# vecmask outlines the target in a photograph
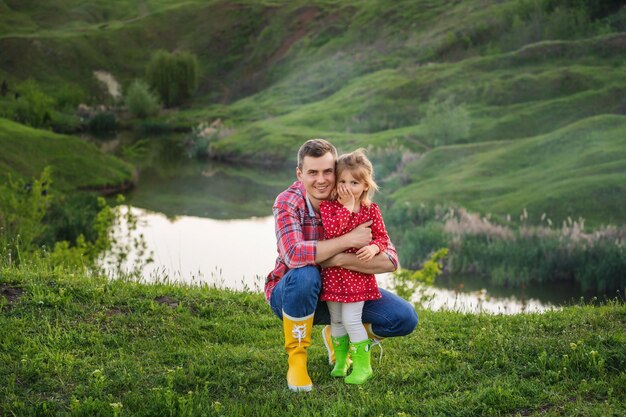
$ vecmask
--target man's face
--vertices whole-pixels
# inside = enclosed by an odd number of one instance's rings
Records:
[[[302,162],[302,168],[297,168],[296,173],[298,178],[303,184],[306,190],[307,195],[312,204],[319,209],[319,203],[323,200],[328,199],[335,185],[335,159],[332,153],[328,152],[320,157],[315,157],[305,156]]]

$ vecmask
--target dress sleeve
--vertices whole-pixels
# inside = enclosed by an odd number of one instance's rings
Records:
[[[336,202],[332,202],[322,201],[320,205],[320,213],[325,235],[325,239],[330,239],[341,236],[348,231],[348,227],[352,218],[352,213],[342,205]]]
[[[302,229],[302,225],[297,214],[297,209],[288,203],[278,203],[273,208],[278,249],[279,255],[285,263],[291,269],[298,268],[309,265],[314,265],[317,249],[317,241],[308,241],[304,239],[304,234]]]
[[[385,227],[381,212],[378,206],[372,203],[370,210],[371,210],[372,223],[371,227],[372,233],[372,240],[370,244],[374,244],[378,246],[381,253],[387,249],[389,245],[390,241],[388,234]]]

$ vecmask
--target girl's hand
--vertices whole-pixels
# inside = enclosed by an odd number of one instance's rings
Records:
[[[353,194],[349,191],[347,186],[344,184],[337,184],[337,188],[336,188],[338,196],[338,200],[345,208],[351,212],[353,212],[355,208],[356,204],[356,199]]]
[[[365,246],[358,250],[356,253],[357,258],[362,261],[368,261],[370,260],[376,255],[380,252],[380,248],[377,245],[373,244],[371,245]]]

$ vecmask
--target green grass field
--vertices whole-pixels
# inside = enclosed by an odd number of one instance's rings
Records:
[[[316,387],[310,394],[295,394],[288,391],[285,380],[287,362],[282,343],[282,323],[274,317],[260,294],[231,292],[206,287],[187,287],[163,284],[149,285],[91,277],[38,266],[9,267],[5,264],[0,271],[0,328],[0,413],[4,415],[177,416],[275,416],[369,415],[396,416],[447,415],[451,416],[498,415],[608,416],[624,414],[626,393],[626,311],[623,302],[608,302],[599,307],[575,306],[541,314],[498,315],[419,311],[420,324],[410,336],[385,340],[382,363],[373,362],[375,378],[363,386],[349,386],[331,377],[325,349],[316,328],[309,354],[309,371]]]

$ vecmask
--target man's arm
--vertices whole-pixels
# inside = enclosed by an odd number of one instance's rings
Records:
[[[354,247],[359,248],[366,245],[371,241],[372,235],[371,228],[370,230],[371,220],[358,226],[350,232],[342,236],[327,240],[322,240],[317,242],[317,249],[315,259],[315,263],[327,266],[323,263],[332,257],[342,253],[346,250]]]
[[[320,263],[322,267],[327,267],[338,266],[350,270],[362,273],[371,274],[377,274],[381,273],[392,272],[397,269],[397,263],[394,263],[386,252],[384,252],[377,255],[369,261],[362,261],[357,258],[355,254],[349,253],[339,253]]]

